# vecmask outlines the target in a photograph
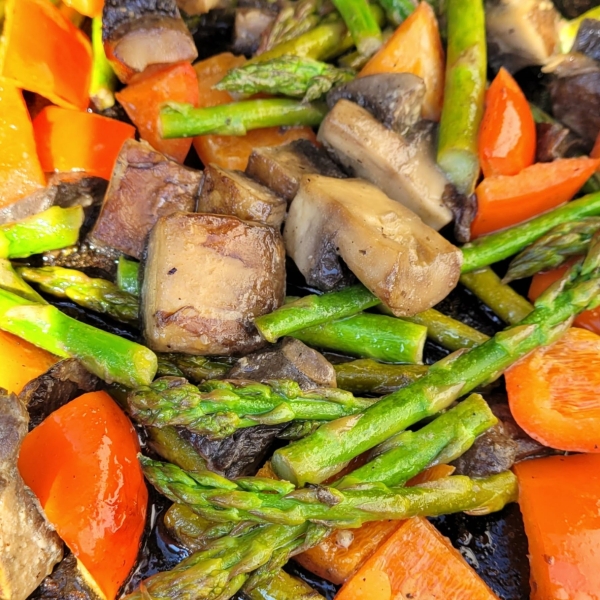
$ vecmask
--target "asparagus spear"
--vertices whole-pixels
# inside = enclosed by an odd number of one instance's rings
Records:
[[[483,115],[487,70],[485,23],[483,0],[448,0],[446,7],[448,41],[444,103],[441,117],[437,159],[440,166],[461,193],[469,195],[473,193],[480,169],[478,157],[478,138],[479,126]]]
[[[286,55],[264,62],[247,64],[232,70],[214,87],[219,90],[250,95],[263,92],[275,95],[281,95],[300,98],[307,102],[319,99],[330,90],[333,86],[351,81],[355,76],[355,72],[348,69],[340,69],[326,63],[307,58]]]
[[[140,264],[136,261],[129,259],[122,255],[120,255],[117,267],[117,284],[120,289],[136,296],[140,296],[139,275]]]
[[[152,381],[157,369],[157,359],[153,352],[145,347],[115,335],[103,331],[69,317],[50,305],[34,304],[7,291],[0,290],[0,328],[16,335],[58,356],[77,358],[90,371],[108,382],[116,382],[128,387],[147,385]]]
[[[378,50],[382,43],[382,37],[381,30],[369,7],[367,0],[332,0],[334,5],[340,13],[346,25],[359,52],[366,56],[370,56]]]
[[[322,103],[309,103],[288,99],[275,98],[248,100],[204,108],[194,108],[192,104],[171,103],[161,110],[160,117],[163,137],[169,139],[211,134],[240,136],[245,134],[250,130],[267,127],[308,125],[312,126],[320,124],[327,111],[326,105]]]
[[[306,583],[280,569],[271,578],[257,586],[249,590],[242,588],[243,594],[251,600],[326,600],[323,596],[314,590]]]
[[[534,242],[555,227],[565,222],[577,220],[587,217],[600,216],[600,193],[594,193],[585,196],[526,222],[511,228],[484,236],[473,241],[462,247],[463,257],[462,273],[467,273],[477,270],[510,257]]]
[[[158,375],[164,376],[184,377],[193,382],[199,383],[208,379],[215,379],[223,377],[232,367],[232,363],[223,361],[213,360],[206,357],[192,355],[169,353],[164,354],[158,354]]]
[[[128,409],[133,418],[140,423],[155,427],[180,426],[216,439],[228,436],[238,429],[263,424],[276,424],[299,420],[313,420],[328,421],[356,413],[372,404],[376,400],[356,398],[348,392],[333,388],[320,388],[304,392],[294,381],[273,381],[270,385],[253,382],[239,382],[218,380],[208,381],[197,387],[180,378],[162,377],[148,386],[135,389],[128,395]]]
[[[365,313],[332,321],[290,333],[291,336],[313,346],[392,363],[421,363],[423,350],[427,334],[427,327],[392,317]]]
[[[43,252],[60,249],[75,244],[78,240],[80,228],[83,222],[84,216],[82,207],[62,208],[55,206],[41,213],[26,218],[18,222],[0,226],[0,258],[23,258]]]
[[[507,283],[514,280],[529,277],[541,271],[553,269],[561,265],[569,257],[586,253],[592,238],[596,232],[600,230],[600,217],[591,217],[577,221],[564,223],[554,228],[531,245],[513,259],[502,283]]]
[[[8,259],[0,258],[0,288],[8,291],[34,303],[46,304],[46,300],[42,297],[24,281],[22,277],[17,273]]]
[[[106,56],[102,39],[102,21],[101,17],[96,17],[92,19],[91,30],[92,52],[93,61],[90,88],[90,98],[97,109],[101,111],[112,107],[115,103],[115,98],[114,93],[116,89],[117,79],[115,74]]]
[[[416,8],[416,3],[412,0],[379,0],[379,3],[385,11],[388,21],[389,21],[396,26],[400,25]]]
[[[328,423],[309,436],[276,451],[273,456],[272,465],[279,477],[301,485],[308,482],[319,483],[341,470],[349,460],[381,443],[410,425],[447,407],[456,399],[482,384],[496,377],[521,357],[537,347],[550,343],[559,337],[577,314],[600,304],[600,243],[596,241],[591,247],[584,262],[579,261],[569,271],[558,287],[554,285],[537,300],[534,311],[517,325],[510,327],[479,346],[462,353],[455,353],[432,366],[427,374],[410,385],[385,397],[362,413]]]
[[[91,278],[79,271],[60,267],[45,267],[37,268],[25,267],[18,270],[20,274],[26,281],[38,284],[42,291],[62,298],[67,298],[79,305],[94,311],[108,315],[122,322],[135,324],[138,320],[139,302],[137,297],[127,292],[120,290],[118,286],[109,281],[99,278]]]
[[[151,448],[160,456],[169,462],[174,464],[187,471],[203,471],[207,469],[206,461],[202,458],[191,444],[180,435],[176,428],[167,426],[162,428],[154,427],[148,427],[147,430],[149,438],[148,443]]]
[[[423,365],[397,365],[383,364],[370,359],[360,359],[353,361],[334,365],[337,381],[337,386],[341,389],[357,394],[362,394],[366,393],[378,395],[388,394],[413,382],[427,372],[427,367]]]
[[[489,307],[492,311],[508,324],[516,324],[533,311],[532,305],[508,285],[503,283],[489,266],[483,269],[462,275],[460,281],[464,285]]]

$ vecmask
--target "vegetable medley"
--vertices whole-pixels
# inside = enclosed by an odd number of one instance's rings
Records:
[[[0,0],[0,598],[90,600],[363,599],[600,600],[600,403],[600,11],[594,0],[431,0]],[[504,523],[503,536],[477,555],[469,545],[475,529]],[[510,557],[503,564],[495,543]]]

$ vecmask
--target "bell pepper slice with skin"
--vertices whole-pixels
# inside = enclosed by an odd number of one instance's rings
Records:
[[[423,1],[419,3],[417,9],[399,26],[388,40],[360,71],[358,77],[380,73],[396,73],[409,72],[422,78],[427,86],[422,112],[423,118],[436,121],[440,120],[443,101],[445,73],[445,57],[435,13],[429,4]]]
[[[315,142],[317,138],[310,127],[293,127],[285,128],[273,127],[249,131],[245,136],[229,136],[215,135],[199,136],[193,139],[193,145],[199,157],[205,165],[214,164],[222,168],[238,170],[245,170],[250,154],[254,148],[268,146],[278,146],[292,141],[296,139],[306,139]],[[207,107],[230,103],[234,100],[228,92],[211,89],[212,86],[219,82],[229,70],[242,65],[246,62],[246,58],[227,53],[222,53],[199,62],[194,65],[199,83],[199,90],[198,107]]]
[[[554,344],[539,348],[512,367],[505,374],[506,386],[511,412],[517,423],[534,439],[544,445],[563,451],[600,453],[600,404],[597,399],[600,386],[600,336],[584,329],[572,327]]]
[[[57,410],[25,437],[21,450],[18,465],[22,477],[38,498],[48,519],[76,557],[85,575],[89,575],[96,588],[106,600],[113,600],[135,565],[145,524],[148,498],[147,490],[138,460],[139,442],[131,422],[106,392],[92,392],[79,397]]]
[[[121,91],[116,93],[116,97],[138,129],[141,138],[149,143],[153,148],[180,163],[184,161],[192,144],[192,139],[162,139],[160,127],[160,110],[163,104],[170,102],[188,103],[196,106],[199,99],[199,91],[198,78],[194,69],[189,63],[178,63],[173,65],[147,68],[142,74],[135,77],[130,84]]]
[[[0,146],[2,150],[0,154],[0,207],[6,206],[46,185],[45,177],[38,158],[31,120],[24,100],[21,91],[10,82],[0,79]]]
[[[92,18],[101,16],[104,5],[104,0],[62,0],[66,5],[72,8],[81,14]]]
[[[89,90],[92,68],[92,51],[89,39],[62,14],[57,7],[47,0],[7,0],[4,30],[0,52],[0,76],[11,80],[17,87],[40,94],[54,103],[64,107],[86,110],[89,104]]]
[[[110,179],[116,159],[125,140],[135,138],[135,128],[128,124],[92,113],[75,111],[49,105],[37,115],[33,122],[34,133],[39,157],[44,171],[51,172],[82,171],[106,179]]]
[[[600,160],[583,157],[577,158],[559,159],[549,163],[537,163],[522,170],[519,174],[512,176],[501,175],[489,177],[483,180],[476,189],[477,203],[477,214],[471,225],[471,234],[473,238],[518,224],[555,208],[571,200],[578,191],[600,165]]]
[[[597,507],[600,496],[600,454],[581,454],[566,456],[556,456],[519,462],[514,468],[519,484],[519,501],[529,545],[529,558],[531,569],[531,600],[559,599],[564,600],[600,600],[600,570],[597,565],[600,552],[600,512]]]
[[[474,600],[498,600],[496,596],[445,537],[440,534],[425,518],[412,518],[402,522],[396,530],[346,583],[336,595],[335,600],[403,600],[407,598],[456,598]]]
[[[515,175],[534,163],[536,151],[536,126],[527,100],[515,80],[503,67],[502,67],[486,93],[486,105],[479,133],[479,159],[485,177],[497,175]]]

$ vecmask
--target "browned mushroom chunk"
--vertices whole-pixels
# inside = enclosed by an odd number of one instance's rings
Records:
[[[232,4],[231,0],[175,0],[179,9],[189,15],[197,15],[206,13],[213,9],[222,8],[226,8]]]
[[[100,214],[90,237],[93,243],[113,248],[138,259],[142,256],[147,236],[159,217],[168,215],[178,211],[193,211],[196,207],[198,191],[202,178],[202,173],[182,166],[154,150],[147,144],[128,140],[123,146],[116,163]]]
[[[28,415],[25,407],[17,397],[2,390],[0,394],[0,597],[4,600],[25,600],[51,571],[55,564],[61,560],[63,553],[61,540],[52,527],[46,520],[34,495],[25,485],[17,469],[17,462],[21,444],[28,430]]]
[[[178,213],[159,219],[150,236],[142,292],[142,315],[146,340],[153,350],[205,355],[246,353],[263,346],[263,341],[253,325],[254,317],[270,312],[282,304],[285,290],[285,252],[279,232],[268,226],[242,221],[236,217],[205,214]]]
[[[289,201],[293,199],[299,187],[301,178],[305,175],[314,174],[325,175],[331,177],[342,178],[346,176],[325,153],[311,142],[306,140],[297,140],[281,146],[254,149],[250,156],[246,171],[248,175],[268,187],[274,192]]]
[[[156,64],[167,64],[183,61],[193,61],[198,55],[193,39],[180,14],[175,0],[105,0],[103,14],[103,40],[106,53],[120,80],[126,83],[136,74],[143,71],[148,66]]]
[[[396,316],[412,315],[431,307],[443,299],[457,285],[462,261],[461,252],[400,203],[391,200],[378,188],[364,181],[354,179],[340,180],[319,176],[308,176],[303,179],[297,195],[292,203],[285,227],[284,236],[287,251],[309,283],[315,285],[320,282],[314,280],[322,270],[322,262],[329,263],[340,257],[362,283],[390,307]]]
[[[442,201],[448,181],[436,164],[433,141],[429,135],[417,135],[412,139],[389,130],[366,110],[355,103],[341,99],[321,122],[318,138],[335,156],[342,165],[356,176],[367,180],[379,187],[389,197],[399,202],[414,212],[428,225],[437,230],[452,221],[452,212]]]
[[[259,222],[279,228],[283,222],[287,207],[286,200],[272,192],[267,188],[251,179],[242,172],[224,169],[211,164],[204,170],[204,179],[198,203],[198,212],[204,212],[237,216],[241,219]]]
[[[261,41],[262,36],[272,24],[277,14],[275,4],[269,4],[265,3],[264,6],[254,6],[240,7],[236,8],[234,26],[234,34],[233,49],[235,53],[250,55],[254,54],[258,48]]]

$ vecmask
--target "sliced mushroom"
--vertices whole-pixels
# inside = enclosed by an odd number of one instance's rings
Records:
[[[318,138],[347,170],[379,187],[385,194],[413,211],[428,225],[437,230],[452,221],[452,211],[443,203],[443,197],[448,181],[436,164],[433,152],[433,141],[426,135],[418,135],[411,139],[389,130],[366,110],[353,102],[339,100],[323,121],[319,130]]]
[[[276,17],[277,13],[273,8],[274,5],[265,4],[264,6],[248,7],[238,7],[235,12],[233,49],[236,53],[248,55],[254,54],[258,48],[261,41],[262,36],[272,24]]]
[[[238,216],[240,219],[259,222],[279,228],[283,222],[287,208],[287,203],[285,199],[275,194],[267,188],[253,180],[241,172],[221,168],[215,165],[211,165],[205,168],[202,189],[198,202],[198,212],[203,212]]]
[[[422,106],[426,91],[424,81],[419,77],[410,73],[381,73],[358,78],[346,84],[336,87],[327,94],[328,107],[333,108],[338,101],[342,99],[349,100],[358,104],[372,113],[374,117],[390,129],[401,133],[413,126],[420,120]]]
[[[155,64],[167,64],[183,61],[193,61],[198,55],[193,39],[180,14],[175,0],[105,0],[102,19],[103,27],[103,40],[106,53],[120,80],[126,83],[137,73],[143,72],[146,67]]]
[[[253,325],[254,317],[270,312],[282,304],[285,290],[285,253],[280,234],[274,228],[241,220],[235,217],[206,214],[178,213],[160,219],[152,231],[149,241],[142,293],[142,314],[146,339],[152,350],[205,355],[246,353],[263,346],[263,341]]]
[[[600,19],[584,19],[580,24],[572,51],[575,52],[581,53],[597,61],[600,61]]]
[[[314,274],[320,271],[322,262],[342,259],[362,283],[390,307],[396,316],[412,315],[431,307],[443,299],[457,285],[462,259],[461,251],[451,244],[404,206],[390,199],[378,188],[364,181],[355,179],[339,180],[316,175],[305,177],[291,206],[284,230],[284,237],[287,250],[310,285]]]
[[[176,0],[178,8],[188,15],[197,15],[206,13],[213,9],[226,8],[234,3],[229,0]]]

